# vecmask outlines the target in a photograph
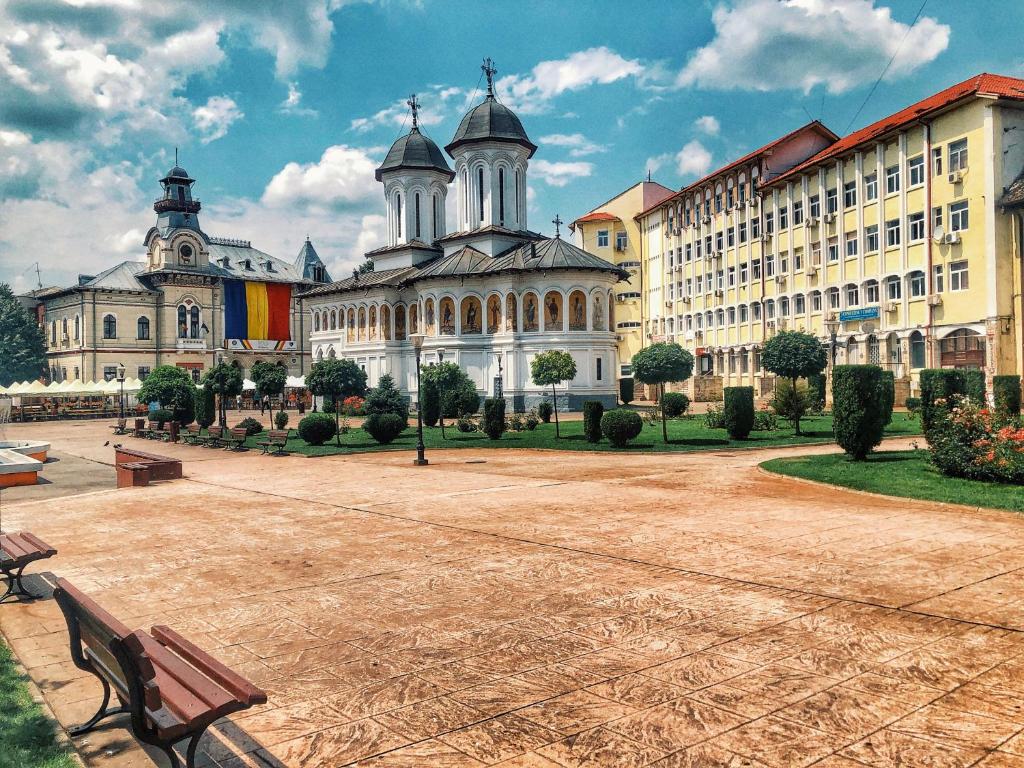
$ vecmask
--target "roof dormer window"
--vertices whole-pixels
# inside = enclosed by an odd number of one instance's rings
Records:
[[[251,260],[247,259],[246,259],[242,261],[243,267],[246,270],[252,271],[253,267],[252,266]]]

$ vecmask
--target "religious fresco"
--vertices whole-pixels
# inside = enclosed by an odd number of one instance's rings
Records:
[[[608,329],[611,330],[615,328],[614,319],[614,302],[612,298],[612,294],[610,292],[608,295]]]
[[[392,337],[391,324],[391,311],[389,305],[384,305],[381,309],[381,316],[382,338],[386,341],[390,341]]]
[[[523,330],[527,332],[534,332],[539,330],[540,310],[537,294],[530,292],[524,296],[523,325]]]
[[[419,333],[419,304],[411,304],[409,307],[409,334],[415,334]]]
[[[545,331],[561,331],[563,327],[563,302],[562,295],[554,290],[546,294],[544,301],[544,323]]]
[[[482,318],[481,305],[478,298],[470,296],[462,299],[461,316],[461,333],[466,334],[473,335],[482,333]]]
[[[586,306],[586,298],[582,291],[577,290],[571,293],[569,299],[569,331],[587,331]]]
[[[395,309],[395,341],[403,341],[406,337],[406,309],[404,305],[398,305]]]
[[[334,331],[337,327],[337,322],[336,313],[333,309],[330,314],[330,329]]]
[[[351,343],[355,341],[355,314],[354,309],[350,308],[348,311],[347,320],[347,341]]]
[[[432,298],[428,298],[425,303],[424,316],[425,334],[431,336],[436,335],[435,310],[434,300]]]
[[[487,300],[487,334],[493,334],[498,333],[501,329],[501,297],[493,293]]]
[[[443,297],[439,304],[440,330],[440,335],[455,335],[456,323],[455,305],[454,300],[450,297]]]
[[[367,321],[365,308],[359,308],[358,313],[358,332],[357,336],[358,340],[362,341],[366,339],[366,323]]]
[[[506,301],[506,307],[505,328],[506,332],[518,332],[518,326],[517,299],[514,294],[508,294]]]
[[[604,317],[602,303],[602,299],[600,294],[595,294],[593,301],[593,326],[594,330],[604,330]]]
[[[369,313],[369,340],[377,340],[377,310],[376,306],[371,306]]]

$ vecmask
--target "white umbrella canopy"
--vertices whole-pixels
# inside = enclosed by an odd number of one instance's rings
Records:
[[[288,376],[286,380],[286,388],[304,388],[306,385],[305,380],[305,376],[298,377],[294,376]]]
[[[34,381],[27,384],[20,393],[24,395],[45,395],[50,393],[46,385],[43,384],[39,381]]]
[[[247,378],[243,380],[243,391],[255,390],[256,388],[255,382]]]

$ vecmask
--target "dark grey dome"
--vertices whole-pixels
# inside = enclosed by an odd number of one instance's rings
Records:
[[[176,165],[170,169],[161,181],[163,183],[172,182],[183,183],[181,182],[189,183],[194,181],[183,167]]]
[[[463,118],[452,141],[445,148],[449,154],[458,147],[468,143],[479,141],[498,141],[518,144],[528,149],[531,158],[537,148],[529,139],[518,117],[507,107],[498,102],[493,96],[489,95],[484,101],[469,111]]]
[[[418,127],[413,127],[409,134],[401,137],[393,144],[381,166],[376,169],[375,174],[376,181],[380,181],[384,172],[401,169],[423,169],[434,170],[447,174],[450,181],[454,178],[454,174],[447,163],[442,152],[432,140],[420,133]]]

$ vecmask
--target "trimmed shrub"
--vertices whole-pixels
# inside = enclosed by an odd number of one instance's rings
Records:
[[[506,429],[515,432],[522,432],[525,428],[525,419],[523,415],[515,412],[506,422]]]
[[[982,407],[987,403],[985,375],[982,370],[974,369],[970,369],[962,371],[964,379],[964,393],[975,403]]]
[[[724,394],[724,424],[731,438],[739,440],[746,439],[754,426],[755,416],[753,387],[738,387],[725,387]]]
[[[826,402],[826,389],[827,379],[824,374],[819,373],[807,377],[808,388],[811,399],[811,406],[812,410],[819,411],[823,410]]]
[[[584,434],[588,442],[595,443],[599,442],[601,438],[601,419],[604,412],[604,408],[602,403],[598,401],[585,401],[583,404],[584,428]]]
[[[422,417],[424,425],[430,427],[436,426],[439,422],[441,413],[439,392],[435,383],[428,379],[421,378],[421,397],[420,408],[422,411]]]
[[[274,422],[276,430],[283,430],[287,428],[289,417],[288,413],[282,410],[274,414]]]
[[[953,369],[925,369],[920,372],[922,427],[927,440],[932,426],[949,411],[952,396],[958,394],[965,394],[965,381],[961,371]]]
[[[613,409],[603,414],[601,421],[601,430],[604,435],[614,447],[621,448],[625,447],[629,441],[637,437],[642,432],[643,422],[639,414],[635,411],[624,409]]]
[[[373,413],[366,417],[361,427],[380,444],[388,444],[394,441],[407,427],[407,420],[398,413]]]
[[[714,404],[709,406],[705,414],[704,419],[705,426],[710,429],[721,429],[726,427],[724,409],[722,405],[718,404]]]
[[[463,415],[458,418],[456,424],[457,430],[462,433],[471,433],[477,431],[477,424],[469,415]]]
[[[1016,375],[1001,375],[994,377],[992,386],[995,410],[998,417],[1004,419],[1013,418],[1021,414],[1021,378]]]
[[[662,398],[661,406],[664,411],[664,415],[668,418],[674,418],[682,416],[687,412],[690,405],[689,397],[685,393],[677,392],[666,392]]]
[[[195,390],[195,419],[201,428],[208,428],[216,420],[217,414],[215,394],[212,387],[206,385],[204,388]]]
[[[465,415],[473,415],[479,411],[480,403],[480,397],[473,382],[467,382],[446,399],[446,408],[445,417],[450,418],[456,418]]]
[[[525,426],[528,431],[532,431],[536,429],[540,421],[535,412],[531,411],[526,415],[525,422]]]
[[[166,423],[174,420],[174,413],[172,410],[164,408],[160,408],[151,412],[149,416],[150,419],[156,421],[159,429],[163,429]]]
[[[879,396],[883,407],[884,425],[891,424],[895,397],[895,381],[893,372],[888,370],[883,369],[880,383]]]
[[[544,423],[550,423],[551,418],[553,411],[553,407],[550,401],[544,399],[537,407],[537,414]]]
[[[391,374],[385,374],[380,377],[377,387],[370,390],[365,399],[362,409],[365,415],[388,414],[397,414],[403,422],[408,423],[408,402],[395,386]]]
[[[949,412],[942,413],[933,426],[929,437],[931,461],[942,473],[950,476],[1024,485],[1024,427],[1013,424],[1002,425],[987,408],[962,395],[952,395]]]
[[[753,431],[774,431],[778,429],[778,418],[772,410],[760,409],[756,411],[754,416]]]
[[[247,436],[250,436],[258,434],[264,431],[264,425],[253,417],[247,417],[234,426],[237,427],[244,428]]]
[[[327,414],[334,414],[336,409],[335,405],[335,401],[329,396],[325,396],[321,412]]]
[[[505,400],[502,398],[488,398],[484,402],[482,425],[482,430],[486,433],[491,440],[499,440],[505,428]]]
[[[883,385],[883,369],[874,365],[843,365],[835,367],[833,375],[833,405],[834,431],[837,443],[855,460],[863,460],[881,442],[886,421],[885,404],[880,396]]]
[[[912,415],[916,415],[920,411],[922,402],[920,397],[907,397],[904,405],[907,411]]]
[[[628,404],[634,400],[635,396],[635,382],[633,378],[629,377],[619,378],[619,387],[620,399],[624,404]]]
[[[333,417],[325,413],[313,413],[300,420],[298,427],[299,436],[308,444],[319,446],[336,435],[337,426]]]

